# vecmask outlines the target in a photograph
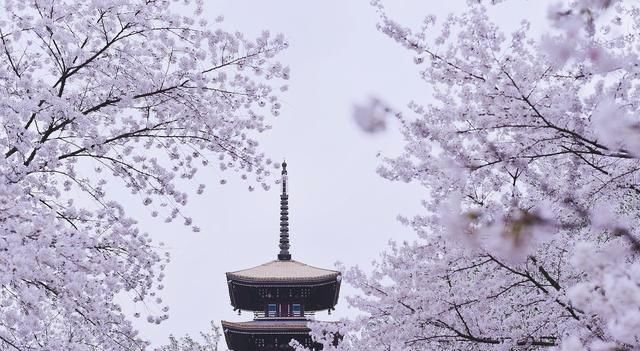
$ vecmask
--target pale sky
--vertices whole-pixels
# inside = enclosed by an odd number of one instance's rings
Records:
[[[249,35],[258,35],[263,29],[285,34],[290,47],[279,59],[291,68],[290,89],[284,97],[280,116],[272,120],[273,130],[260,137],[264,150],[275,160],[286,158],[289,165],[291,251],[293,259],[324,268],[332,268],[337,260],[348,266],[359,265],[366,269],[391,240],[416,240],[415,234],[395,220],[398,213],[410,216],[421,211],[420,201],[427,193],[421,186],[388,182],[374,172],[382,157],[399,154],[403,143],[396,124],[390,123],[388,132],[373,136],[362,133],[356,126],[351,115],[354,104],[364,102],[370,96],[377,96],[393,107],[401,109],[411,100],[428,101],[428,87],[419,78],[419,71],[410,53],[376,30],[377,15],[367,0],[282,1],[206,0],[205,13],[211,20],[223,14],[225,29],[239,30]],[[159,242],[164,240],[173,258],[168,267],[163,298],[170,307],[170,318],[158,327],[141,320],[137,324],[143,334],[156,346],[166,342],[169,334],[197,336],[199,332],[207,329],[211,320],[249,321],[253,316],[249,312],[237,317],[230,305],[224,272],[253,267],[276,258],[279,230],[279,189],[247,191],[248,184],[229,172],[226,185],[219,185],[218,169],[204,169],[191,187],[195,189],[200,182],[208,184],[203,196],[192,195],[185,211],[203,231],[196,233],[179,224],[165,224],[140,211],[141,227]],[[423,1],[388,2],[390,14],[408,25],[418,25],[425,13],[446,13],[464,1]],[[344,284],[340,300],[333,315],[318,313],[316,319],[330,319],[354,315],[343,298],[354,291]]]

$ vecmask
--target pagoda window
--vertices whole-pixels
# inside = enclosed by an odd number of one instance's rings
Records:
[[[292,304],[292,315],[295,317],[301,317],[302,315],[302,313],[301,304]]]
[[[267,313],[267,317],[276,317],[277,315],[277,305],[275,304],[268,304]]]

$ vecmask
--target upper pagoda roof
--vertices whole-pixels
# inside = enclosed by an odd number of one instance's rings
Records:
[[[261,265],[247,269],[226,273],[228,280],[247,283],[272,283],[281,284],[286,283],[307,284],[327,282],[338,279],[341,273],[338,271],[324,269],[312,266],[293,260],[274,260]]]

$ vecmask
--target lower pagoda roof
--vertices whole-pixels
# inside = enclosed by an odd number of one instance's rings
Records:
[[[292,339],[294,339],[306,347],[318,350],[322,350],[322,345],[314,343],[310,335],[310,328],[306,325],[311,321],[303,318],[296,319],[272,319],[256,320],[245,322],[235,322],[221,321],[226,342],[230,350],[237,351],[293,351],[294,349],[289,345]]]
[[[222,325],[225,339],[230,350],[237,351],[282,351],[284,350],[291,351],[295,350],[289,344],[292,339],[296,340],[301,344],[310,349],[317,350],[322,350],[323,346],[312,339],[308,325],[312,320],[301,318],[295,319],[263,319],[244,322],[234,322],[222,321]],[[338,344],[342,337],[338,335],[335,336],[334,346]]]
[[[244,334],[307,334],[311,331],[307,325],[310,321],[306,319],[284,319],[272,320],[267,319],[263,320],[256,320],[244,322],[234,322],[222,321],[223,330],[226,333],[230,332]]]
[[[258,266],[238,271],[226,273],[228,280],[243,283],[259,285],[278,285],[283,284],[287,285],[291,284],[300,285],[304,285],[318,283],[323,283],[337,280],[341,273],[338,271],[324,269],[312,266],[293,260],[274,260]]]

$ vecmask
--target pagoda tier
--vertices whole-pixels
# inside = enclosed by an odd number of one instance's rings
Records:
[[[222,321],[222,325],[227,345],[230,350],[247,350],[264,351],[290,349],[287,345],[293,339],[310,349],[321,349],[321,345],[313,342],[309,334],[310,330],[307,326],[308,320],[304,319],[296,320],[268,320],[264,319],[238,323]]]
[[[248,269],[227,273],[227,279],[231,303],[234,309],[240,310],[261,311],[267,312],[269,302],[280,305],[284,303],[304,305],[304,310],[310,312],[333,309],[338,300],[341,276],[340,272],[318,268],[293,260],[282,261],[276,260]],[[290,308],[284,307],[286,311],[292,312]]]

